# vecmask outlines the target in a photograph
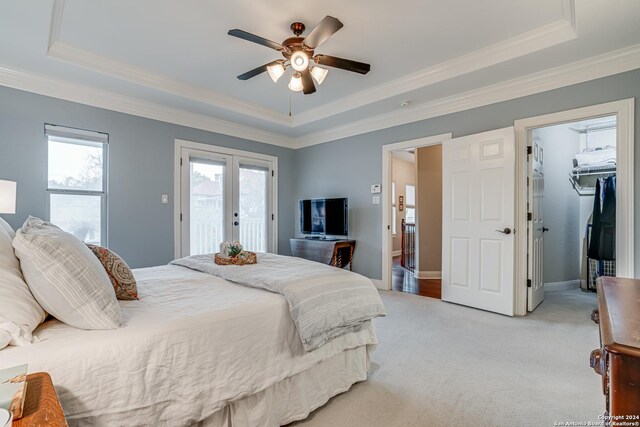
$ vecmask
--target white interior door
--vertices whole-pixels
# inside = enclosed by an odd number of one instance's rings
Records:
[[[222,241],[240,241],[246,250],[261,252],[275,252],[274,166],[272,161],[187,148],[181,148],[180,191],[180,256],[212,253],[217,252]]]
[[[515,183],[514,127],[510,127],[449,140],[443,143],[443,241],[442,300],[508,315],[514,315],[514,265]]]
[[[528,199],[530,218],[528,222],[528,280],[527,284],[528,288],[528,311],[532,311],[544,300],[544,276],[543,272],[544,250],[544,220],[543,211],[544,189],[544,151],[540,141],[535,139],[531,147],[531,153],[528,157],[529,176],[528,195]]]

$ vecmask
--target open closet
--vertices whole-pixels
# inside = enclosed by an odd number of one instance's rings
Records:
[[[546,291],[563,290],[580,287],[584,291],[595,291],[595,282],[598,276],[616,276],[615,238],[616,234],[616,147],[617,124],[615,116],[610,116],[534,129],[532,151],[533,173],[534,203],[539,203],[540,218],[534,222],[534,239],[537,231],[544,239],[539,239],[542,264],[539,269]]]

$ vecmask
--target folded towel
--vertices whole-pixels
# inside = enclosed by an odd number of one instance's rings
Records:
[[[594,166],[616,165],[616,148],[604,148],[606,149],[591,151],[585,151],[575,156],[577,162],[579,167]]]

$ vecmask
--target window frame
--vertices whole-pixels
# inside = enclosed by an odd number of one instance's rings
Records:
[[[406,223],[413,224],[415,224],[416,220],[415,216],[416,212],[416,203],[415,205],[416,199],[416,188],[415,184],[406,184],[405,187],[405,207],[404,209],[405,213],[404,215]],[[413,191],[414,197],[413,204],[409,204],[407,195],[409,192],[407,191],[408,187],[413,187]],[[409,209],[413,209],[414,215],[414,221],[412,222],[408,222],[406,221],[407,215],[407,210]]]
[[[397,205],[396,201],[397,197],[396,193],[397,189],[396,188],[396,183],[394,179],[392,182],[392,236],[397,236]]]
[[[44,136],[46,151],[44,173],[46,198],[46,210],[47,220],[51,221],[51,195],[58,195],[96,196],[100,196],[100,246],[108,247],[108,196],[109,144],[109,135],[104,133],[71,128],[61,127],[54,125],[45,124],[45,132]],[[102,152],[102,190],[92,190],[58,189],[49,187],[49,142],[51,138],[55,142],[75,145],[86,146],[95,144],[96,143],[101,144]],[[56,134],[58,128],[62,134]],[[50,133],[48,129],[56,129]]]

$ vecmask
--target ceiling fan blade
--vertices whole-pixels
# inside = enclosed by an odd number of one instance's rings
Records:
[[[247,80],[265,72],[269,66],[277,63],[282,61],[274,61],[269,63],[268,63],[256,68],[238,76],[236,77],[240,80]]]
[[[284,47],[280,44],[264,38],[242,30],[237,29],[233,29],[228,31],[228,35],[252,42],[280,51],[284,50]]]
[[[323,55],[319,54],[313,58],[317,64],[322,65],[343,69],[345,70],[362,74],[367,74],[370,70],[370,64],[355,61],[327,55]]]
[[[303,88],[303,92],[305,95],[314,93],[316,90],[312,77],[308,69],[306,69],[301,72],[300,71]]]
[[[311,32],[304,40],[303,43],[310,48],[314,49],[343,27],[343,24],[336,18],[327,15]]]

